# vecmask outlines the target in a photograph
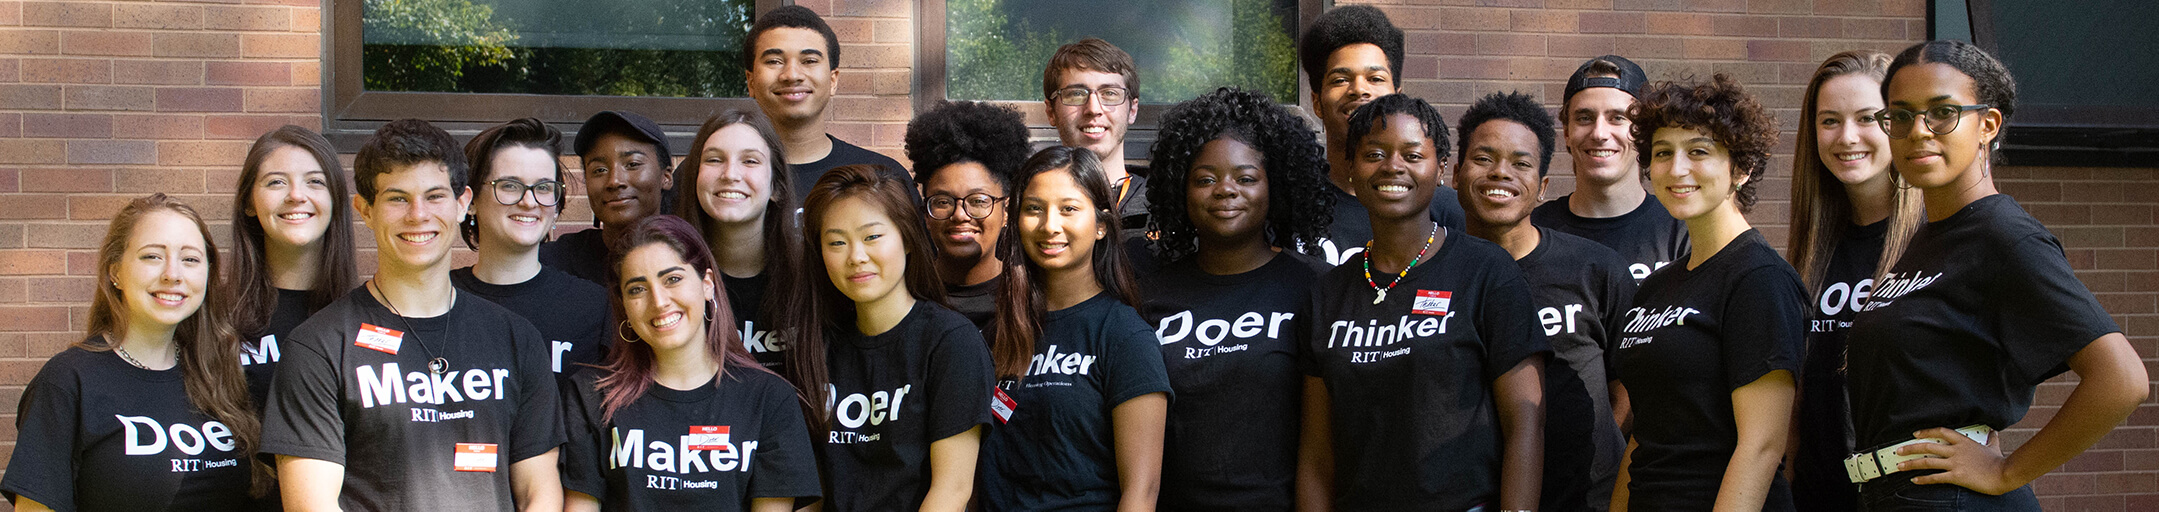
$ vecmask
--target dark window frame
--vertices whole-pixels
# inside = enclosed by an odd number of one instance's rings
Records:
[[[948,76],[946,65],[946,0],[916,0],[914,10],[916,39],[912,90],[910,94],[915,112],[924,112],[947,97],[946,83]],[[1137,119],[1127,130],[1124,143],[1127,160],[1137,162],[1149,159],[1149,149],[1156,137],[1161,115],[1172,104],[1151,104],[1142,102]],[[1025,116],[1031,139],[1039,147],[1056,143],[1060,140],[1045,111],[1046,100],[1028,101],[992,100],[986,102],[1016,109]],[[1322,12],[1333,6],[1333,0],[1298,0],[1297,34],[1292,34],[1292,41],[1298,40]],[[1312,92],[1299,67],[1297,101],[1283,103],[1303,108],[1308,114]],[[1042,77],[1038,74],[1023,78],[1031,82],[1038,82]]]
[[[650,117],[683,144],[709,115],[730,109],[758,109],[754,101],[747,98],[680,98],[437,92],[406,92],[366,91],[362,81],[362,0],[325,0],[328,15],[321,17],[327,57],[320,64],[324,133],[342,153],[356,151],[370,133],[389,121],[406,118],[425,119],[462,138],[490,126],[515,118],[536,117],[563,130],[567,140],[587,117],[605,110],[631,110]],[[792,2],[788,0],[755,0],[754,12],[759,15]]]

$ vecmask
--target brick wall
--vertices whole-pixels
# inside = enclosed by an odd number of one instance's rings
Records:
[[[103,233],[103,222],[130,198],[154,191],[179,194],[210,218],[222,239],[232,184],[249,139],[281,123],[322,126],[320,0],[115,1],[0,1],[0,466],[14,437],[12,412],[24,385],[45,359],[79,337],[92,273],[90,249]],[[1804,83],[1820,58],[1849,48],[1895,50],[1925,37],[1923,0],[1375,0],[1410,36],[1405,89],[1442,105],[1451,119],[1477,97],[1492,91],[1523,90],[1556,101],[1567,74],[1587,57],[1613,52],[1635,58],[1656,80],[1731,73],[1774,108],[1789,136]],[[2075,268],[2147,357],[2159,351],[2159,170],[2012,167],[1998,170],[1998,183],[2061,235]],[[831,129],[839,136],[897,158],[910,109],[915,43],[911,1],[806,0],[797,2],[827,15],[845,46]],[[2159,408],[2147,405],[2094,449],[2036,484],[2048,510],[2159,510]],[[1784,238],[1790,145],[1783,145],[1752,220],[1774,241]],[[2051,415],[2074,384],[2068,377],[2044,385],[2029,420],[2006,435],[2013,448]],[[591,218],[581,199],[573,199],[563,224],[581,225]],[[1554,197],[1573,188],[1563,170],[1554,176]]]

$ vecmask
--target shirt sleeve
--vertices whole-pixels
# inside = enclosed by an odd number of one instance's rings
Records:
[[[1550,345],[1537,320],[1535,307],[1526,279],[1512,262],[1489,265],[1482,291],[1482,304],[1478,307],[1477,330],[1486,347],[1485,380],[1493,381],[1528,357],[1541,353],[1550,353]]]
[[[930,404],[929,433],[932,440],[940,440],[959,434],[992,420],[988,402],[984,397],[990,395],[994,379],[987,344],[972,324],[964,321],[943,332],[942,339],[934,343],[928,359]]]
[[[338,327],[343,322],[309,322],[293,333],[294,343],[283,344],[284,351],[273,378],[262,428],[262,453],[284,455],[322,460],[343,465],[346,459],[345,423],[341,408],[343,382],[337,364],[321,347],[341,345],[343,340]],[[331,344],[322,343],[321,337],[338,337]]]
[[[1126,317],[1124,321],[1112,322],[1114,328],[1104,332],[1110,336],[1104,343],[1103,366],[1107,406],[1112,409],[1131,399],[1151,393],[1171,393],[1166,368],[1159,350],[1159,338],[1140,320],[1134,310],[1121,306],[1115,309],[1115,314]]]
[[[758,449],[752,456],[756,466],[751,472],[748,494],[749,498],[816,498],[822,495],[819,473],[802,410],[792,388],[776,377],[766,376],[768,380],[761,388],[761,430],[758,434]],[[763,370],[747,368],[731,368],[730,372],[759,372]],[[800,508],[816,501],[798,499],[794,506]]]
[[[1807,293],[1794,272],[1776,267],[1762,267],[1748,271],[1735,281],[1727,296],[1722,313],[1722,354],[1728,389],[1735,389],[1754,382],[1772,371],[1781,370],[1798,373],[1804,342]]]
[[[513,464],[545,453],[561,446],[565,440],[561,396],[558,391],[558,379],[552,371],[552,356],[549,343],[528,321],[513,316],[509,320],[517,363],[516,368],[519,391],[518,416],[512,425],[510,455]]]
[[[1317,343],[1321,343],[1327,335],[1322,329],[1325,322],[1315,316],[1321,311],[1322,289],[1326,284],[1325,273],[1319,278],[1314,279],[1308,299],[1303,302],[1299,310],[1291,319],[1298,370],[1306,377],[1320,377],[1321,369],[1319,365]]]
[[[605,480],[601,469],[608,451],[605,441],[609,438],[601,433],[607,428],[600,420],[602,409],[601,396],[595,389],[597,371],[587,369],[586,373],[573,378],[570,388],[561,390],[567,440],[560,458],[562,470],[561,485],[566,489],[590,495],[603,503],[607,501]]]
[[[72,369],[57,368],[49,361],[26,388],[18,406],[15,444],[4,478],[0,478],[0,491],[12,502],[25,496],[55,510],[74,510],[74,483],[78,462],[75,452],[79,442],[81,407],[78,387],[81,383]]]
[[[1994,312],[2010,381],[2033,385],[2066,371],[2068,359],[2100,336],[2121,331],[2087,287],[2075,276],[2057,239],[2043,231],[2026,236],[2014,242],[1995,264],[1998,270],[1987,274],[1994,289],[1988,293],[1987,302],[2000,305]]]
[[[1602,339],[1598,340],[1603,350],[1603,360],[1607,381],[1618,381],[1620,376],[1617,363],[1618,344],[1621,337],[1622,328],[1626,322],[1625,313],[1633,304],[1637,286],[1625,269],[1624,263],[1614,267],[1607,267],[1603,273],[1603,293],[1600,316],[1603,322],[1600,331]]]

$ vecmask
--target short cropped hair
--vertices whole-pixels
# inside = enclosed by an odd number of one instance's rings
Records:
[[[757,16],[755,21],[742,43],[745,69],[754,67],[758,58],[757,41],[762,34],[775,28],[796,28],[814,30],[826,40],[827,62],[830,69],[837,69],[840,61],[840,46],[835,32],[820,15],[806,7],[798,5],[786,5]]]
[[[1374,7],[1362,5],[1340,7],[1323,13],[1302,36],[1298,51],[1308,82],[1314,91],[1320,89],[1329,56],[1342,47],[1358,44],[1372,44],[1380,48],[1387,58],[1390,72],[1399,81],[1405,57],[1403,31],[1393,25],[1383,12]]]
[[[1397,114],[1408,115],[1418,120],[1426,134],[1433,142],[1434,158],[1443,161],[1452,155],[1451,140],[1448,134],[1448,127],[1439,111],[1423,99],[1397,93],[1378,98],[1356,109],[1347,120],[1348,126],[1346,142],[1354,152],[1363,139],[1371,133],[1376,125],[1383,128],[1386,117]]]
[[[363,200],[371,204],[377,192],[375,181],[377,177],[402,167],[431,162],[442,164],[449,175],[452,189],[461,193],[467,187],[468,169],[465,154],[453,138],[443,130],[423,120],[415,119],[401,119],[386,124],[376,131],[357,152],[354,165],[355,185]]]
[[[1757,200],[1757,192],[1770,160],[1770,153],[1778,141],[1779,131],[1773,116],[1734,80],[1719,72],[1709,82],[1685,84],[1660,81],[1646,89],[1641,99],[1629,111],[1634,123],[1631,128],[1638,154],[1638,160],[1645,172],[1650,167],[1652,138],[1656,130],[1663,128],[1693,129],[1707,134],[1730,153],[1734,179],[1743,176],[1748,179],[1733,195],[1743,213],[1748,212]]]
[[[1548,176],[1549,165],[1555,150],[1556,139],[1555,128],[1557,121],[1533,95],[1517,92],[1495,92],[1480,99],[1470,107],[1460,119],[1457,132],[1458,147],[1464,151],[1458,158],[1466,156],[1472,134],[1484,123],[1495,120],[1511,121],[1522,125],[1536,135],[1539,143],[1539,177]]]
[[[1060,47],[1052,56],[1043,73],[1043,98],[1048,99],[1065,84],[1059,83],[1060,74],[1068,70],[1085,70],[1119,74],[1123,77],[1129,98],[1135,100],[1140,98],[1140,83],[1136,65],[1129,53],[1102,39],[1090,37]]]

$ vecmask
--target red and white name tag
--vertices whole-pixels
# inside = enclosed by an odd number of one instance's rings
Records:
[[[1446,316],[1451,305],[1451,291],[1418,290],[1412,306],[1412,313],[1421,315]]]
[[[1016,402],[1011,398],[1000,388],[993,387],[993,398],[990,405],[992,412],[996,416],[1000,423],[1008,423],[1014,413],[1016,406]]]
[[[457,443],[453,464],[454,470],[462,472],[493,472],[497,470],[499,459],[496,443]]]
[[[366,348],[394,355],[399,351],[402,341],[403,332],[370,324],[362,323],[356,337],[355,345]]]
[[[729,449],[730,445],[730,426],[690,426],[686,442],[687,450],[700,450],[715,451]]]

